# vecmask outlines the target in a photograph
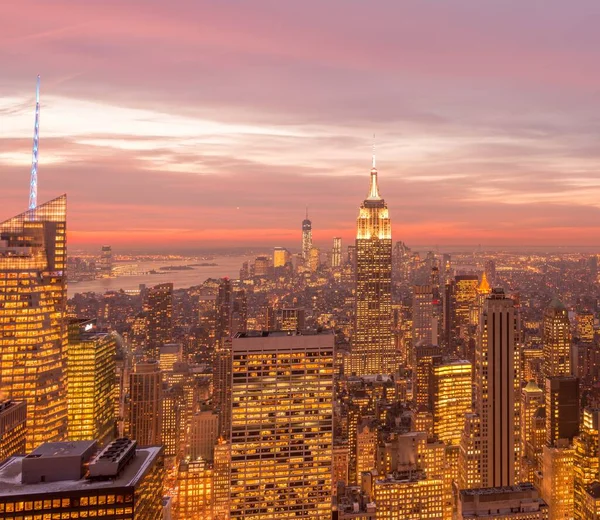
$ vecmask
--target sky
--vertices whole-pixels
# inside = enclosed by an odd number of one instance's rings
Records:
[[[337,235],[348,245],[354,238],[358,208],[368,191],[372,141],[375,135],[380,190],[390,209],[394,241],[419,244],[600,246],[600,33],[597,29],[600,7],[598,0],[505,0],[323,1],[85,0],[2,0],[0,8],[0,221],[26,210],[31,159],[36,74],[42,75],[38,202],[68,193],[69,244],[75,247],[207,248],[254,245],[299,247],[301,223],[307,206],[317,244],[326,250]]]

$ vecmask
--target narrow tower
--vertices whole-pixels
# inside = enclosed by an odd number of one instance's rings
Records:
[[[392,251],[391,223],[386,202],[379,196],[375,153],[370,174],[370,186],[368,195],[361,205],[357,222],[356,253],[356,280],[355,325],[352,343],[351,370],[360,376],[367,374],[388,374],[395,371],[395,350],[391,330],[391,273]]]
[[[312,224],[308,217],[308,209],[306,209],[306,217],[302,223],[302,257],[305,263],[309,261],[310,256],[310,252],[312,248]]]
[[[36,95],[36,103],[35,116],[34,133],[32,159],[30,182],[29,209],[31,210],[36,208],[37,204],[37,180],[38,158],[39,132],[40,101],[40,75],[37,76]]]

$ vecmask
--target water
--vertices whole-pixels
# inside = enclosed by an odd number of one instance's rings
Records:
[[[173,283],[174,288],[186,288],[200,284],[208,278],[219,278],[223,277],[238,278],[240,269],[244,261],[252,259],[254,257],[242,256],[222,256],[207,260],[198,259],[132,262],[115,263],[115,268],[122,269],[126,266],[131,267],[135,266],[135,271],[147,274],[125,275],[120,275],[114,278],[104,278],[79,282],[69,282],[68,287],[68,296],[71,297],[75,294],[85,292],[94,292],[101,293],[112,291],[138,289],[141,283],[150,286],[162,283]],[[181,266],[199,263],[216,263],[216,266],[194,266],[192,270],[172,271],[161,271],[159,267],[168,266]],[[162,274],[148,274],[150,270],[155,270]]]

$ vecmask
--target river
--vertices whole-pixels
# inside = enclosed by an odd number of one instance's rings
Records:
[[[207,260],[198,259],[176,260],[129,262],[118,262],[113,265],[119,270],[130,269],[143,274],[127,275],[123,274],[112,278],[101,278],[89,281],[69,282],[68,287],[68,296],[72,297],[75,293],[90,292],[104,293],[108,291],[112,291],[137,289],[141,283],[150,286],[162,283],[173,283],[174,288],[185,288],[200,284],[208,278],[219,278],[223,277],[238,278],[240,269],[244,261],[253,259],[253,256],[222,256]],[[200,263],[215,263],[217,266],[195,266],[190,270],[160,270],[160,267],[169,266],[180,266]],[[149,274],[152,269],[162,274]]]

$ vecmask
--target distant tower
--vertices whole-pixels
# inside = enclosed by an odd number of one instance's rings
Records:
[[[37,180],[38,158],[39,132],[40,101],[40,75],[37,76],[36,95],[36,104],[35,115],[34,134],[32,160],[32,164],[30,181],[29,209],[35,209],[37,205]]]
[[[331,258],[331,268],[337,268],[341,267],[342,263],[342,241],[341,237],[333,237],[333,246]]]
[[[158,361],[151,360],[146,362],[140,362],[135,365],[134,370],[130,375],[130,399],[129,422],[129,436],[137,441],[140,446],[160,445],[162,440],[163,400],[162,375]]]
[[[543,320],[543,346],[544,358],[543,371],[545,377],[564,376],[571,376],[571,344],[570,325],[567,308],[556,298],[551,301],[548,308],[545,310]]]
[[[158,359],[160,346],[166,343],[171,342],[173,333],[173,283],[165,283],[154,286],[147,291],[143,307],[147,317],[147,323],[146,352],[152,359]]]
[[[357,222],[356,255],[356,288],[354,336],[352,342],[351,371],[360,376],[368,374],[387,374],[395,372],[395,350],[391,330],[392,326],[391,295],[392,248],[391,225],[387,204],[379,194],[375,154],[373,154],[373,162],[370,174],[370,189],[367,197],[361,205]]]
[[[302,223],[302,257],[305,263],[308,262],[310,255],[310,251],[312,247],[312,224],[308,217],[308,210],[306,210],[306,217]]]

